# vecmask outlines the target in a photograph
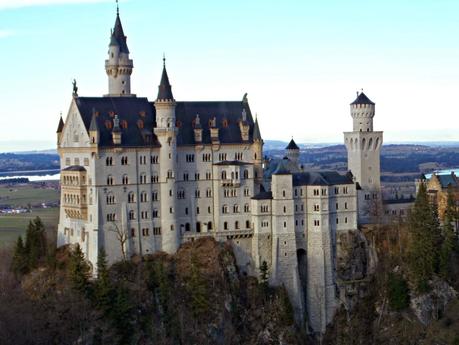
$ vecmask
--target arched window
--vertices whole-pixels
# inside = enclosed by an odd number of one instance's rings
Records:
[[[245,225],[246,229],[250,229],[250,221],[248,220],[247,219]]]
[[[235,221],[235,229],[238,230],[239,228],[239,222],[237,221]]]
[[[224,225],[224,230],[228,230],[228,224],[225,220]]]
[[[115,198],[113,194],[109,193],[106,198],[106,200],[107,204],[115,204]]]
[[[221,176],[222,180],[226,180],[227,179],[227,175],[226,171],[222,171]]]
[[[250,208],[249,204],[245,204],[244,207],[244,212],[246,213],[250,212]]]
[[[196,224],[196,232],[200,233],[201,231],[201,224],[202,223],[198,222]]]
[[[135,201],[135,196],[134,192],[129,192],[128,197],[128,203],[134,203]]]
[[[210,220],[207,224],[207,228],[208,230],[212,230],[212,223]]]
[[[140,197],[141,200],[139,201],[143,202],[147,202],[147,193],[144,191],[142,191]]]
[[[128,177],[129,176],[125,174],[124,176],[123,174],[122,180],[122,184],[126,185],[127,184],[129,183]]]
[[[243,177],[244,179],[248,179],[249,177],[249,172],[246,168],[243,172]]]
[[[185,231],[190,231],[190,223],[186,223],[185,226]]]
[[[227,212],[228,214],[228,206],[227,205],[223,205],[222,208],[222,213],[226,214]]]
[[[135,212],[132,210],[130,210],[129,213],[129,220],[135,220]]]
[[[110,175],[108,175],[107,178],[107,185],[113,185],[113,177]]]

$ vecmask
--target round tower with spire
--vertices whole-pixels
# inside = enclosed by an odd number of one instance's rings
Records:
[[[175,176],[176,170],[177,134],[175,110],[176,104],[174,99],[165,64],[165,59],[163,56],[163,69],[157,97],[155,102],[156,118],[156,125],[154,132],[161,146],[160,151],[160,179],[161,205],[161,212],[160,216],[161,220],[162,246],[162,250],[168,253],[175,253],[178,248],[180,243],[179,230],[176,223],[176,210],[175,199],[176,193]]]
[[[300,153],[300,149],[292,138],[285,150],[286,150],[286,155],[289,160],[296,165],[298,165],[299,157]]]
[[[355,100],[350,105],[351,116],[353,119],[353,132],[344,132],[344,138],[348,156],[348,168],[352,173],[360,188],[358,192],[358,211],[359,223],[363,224],[376,222],[380,221],[382,207],[380,177],[380,152],[383,140],[383,131],[373,131],[373,120],[375,113],[375,103],[370,100],[363,92],[359,92]]]
[[[108,54],[108,58],[105,62],[105,68],[108,78],[108,97],[133,96],[136,96],[131,93],[131,83],[130,79],[133,68],[133,61],[129,57],[129,50],[127,44],[127,38],[124,33],[120,18],[118,4],[117,6],[117,13],[114,27],[111,33]]]

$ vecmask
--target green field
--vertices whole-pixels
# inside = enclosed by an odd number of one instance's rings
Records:
[[[26,213],[8,215],[0,214],[0,247],[8,246],[15,242],[19,235],[24,235],[29,221],[38,216],[42,219],[47,229],[49,239],[54,240],[56,234],[58,221],[59,211],[58,207],[52,208],[32,208],[32,212]],[[4,186],[0,187],[0,204],[22,207],[26,207],[29,205],[40,204],[44,202],[55,202],[59,200],[59,192],[54,189],[39,187],[39,185],[34,183],[23,186]]]
[[[39,216],[46,226],[48,238],[52,241],[56,235],[59,212],[59,208],[47,208],[45,209],[33,209],[31,213],[27,213],[12,215],[0,215],[0,246],[8,246],[15,242],[20,235],[24,235],[29,221]]]
[[[12,186],[8,187],[4,186],[0,187],[0,204],[4,204],[8,205],[26,207],[30,204],[32,205],[36,204],[40,204],[44,202],[54,202],[59,200],[59,193],[56,189],[44,188],[39,188],[37,184],[29,184],[24,186]]]

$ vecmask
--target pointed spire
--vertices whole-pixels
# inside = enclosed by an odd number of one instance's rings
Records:
[[[256,115],[255,119],[253,135],[253,140],[256,141],[256,140],[260,141],[262,140],[260,130],[259,128],[257,116]]]
[[[56,133],[61,133],[63,129],[64,125],[63,119],[62,116],[62,111],[60,114],[60,118],[58,126]]]
[[[351,105],[362,104],[366,104],[375,105],[375,103],[370,100],[363,92],[363,88],[359,95],[358,91],[357,94],[357,98],[351,104]]]
[[[96,113],[95,109],[93,109],[92,118],[90,124],[89,131],[98,131],[98,127],[96,117]]]
[[[158,93],[157,100],[174,100],[171,87],[168,76],[166,68],[165,59],[166,61],[164,54],[163,56],[163,68],[162,75],[159,87],[158,88]]]
[[[123,26],[122,28],[121,20],[119,15],[119,11],[118,2],[117,3],[117,13],[114,28],[111,35],[110,45],[115,45],[115,41],[120,47],[120,52],[124,53],[129,54],[129,50],[127,44],[127,38],[124,33]]]
[[[299,148],[293,139],[293,137],[286,148],[286,150],[299,150]]]

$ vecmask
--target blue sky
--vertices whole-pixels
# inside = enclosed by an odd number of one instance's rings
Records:
[[[168,70],[175,98],[179,100],[239,100],[247,91],[252,111],[258,113],[262,134],[265,139],[289,140],[292,136],[299,142],[342,142],[342,132],[351,129],[352,122],[349,113],[349,104],[361,88],[376,104],[375,130],[384,130],[386,141],[426,140],[459,140],[458,108],[456,104],[459,81],[459,2],[450,0],[320,1],[275,1],[128,0],[120,2],[120,13],[135,67],[132,77],[132,89],[134,93],[154,99],[161,73],[162,53],[166,53]],[[116,8],[114,1],[70,0],[0,0],[0,64],[2,68],[0,90],[0,147],[23,141],[33,142],[33,148],[53,147],[59,112],[66,114],[71,99],[72,79],[77,78],[80,95],[93,96],[106,94],[107,83],[104,67],[110,29],[114,23]]]

